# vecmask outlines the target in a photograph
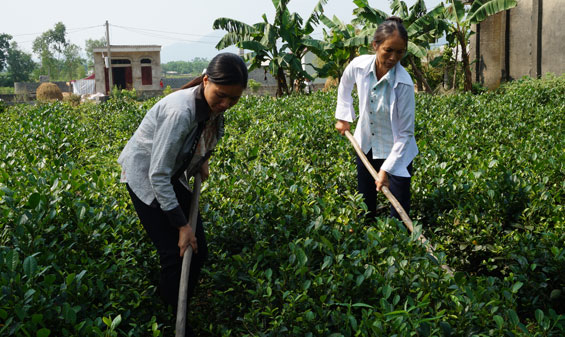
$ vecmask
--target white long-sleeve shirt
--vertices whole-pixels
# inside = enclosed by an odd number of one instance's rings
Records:
[[[388,101],[390,105],[390,126],[392,130],[393,143],[392,149],[380,168],[391,174],[402,177],[410,177],[407,167],[417,154],[418,150],[414,135],[415,102],[414,85],[410,76],[404,68],[398,63],[391,71],[395,71],[393,90],[390,90],[390,97]],[[359,120],[354,135],[364,153],[368,153],[372,149],[373,143],[372,139],[370,111],[371,111],[370,93],[372,82],[371,74],[376,59],[376,55],[362,55],[352,60],[345,70],[340,81],[335,117],[340,120],[351,122],[355,120],[356,116],[351,93],[356,83],[359,99]]]

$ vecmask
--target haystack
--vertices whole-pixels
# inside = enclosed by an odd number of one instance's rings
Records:
[[[62,100],[63,98],[62,92],[58,86],[56,84],[48,82],[45,82],[40,85],[36,91],[36,97],[38,101],[49,101]]]

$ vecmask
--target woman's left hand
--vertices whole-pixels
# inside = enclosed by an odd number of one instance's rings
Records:
[[[204,181],[209,178],[209,160],[207,160],[201,165],[200,172],[201,176],[201,180]]]
[[[180,250],[180,255],[182,258],[184,254],[189,245],[192,246],[193,252],[197,255],[198,249],[197,240],[193,231],[192,227],[188,224],[179,228],[179,237],[178,246]]]
[[[383,170],[380,170],[378,173],[378,178],[375,182],[377,191],[381,192],[382,186],[384,186],[389,187],[389,183],[388,179],[387,172]]]

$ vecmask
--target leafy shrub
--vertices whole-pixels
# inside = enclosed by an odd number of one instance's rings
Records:
[[[14,94],[14,87],[12,86],[8,87],[4,87],[0,86],[0,94]]]
[[[172,86],[168,85],[167,85],[165,89],[163,91],[163,95],[166,96],[175,91],[170,87]]]
[[[73,93],[69,93],[68,95],[63,95],[63,102],[65,102],[71,105],[72,106],[76,106],[80,104],[81,100],[81,96]]]
[[[260,87],[261,87],[261,83],[258,82],[253,79],[249,79],[248,82],[248,88],[252,90],[253,92],[257,92]]]
[[[137,93],[134,87],[130,90],[124,89],[120,89],[116,86],[115,85],[112,89],[111,93],[111,97],[117,99],[136,100],[138,99]]]

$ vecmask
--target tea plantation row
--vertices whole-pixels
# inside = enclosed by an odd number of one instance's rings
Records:
[[[448,276],[400,222],[386,218],[386,208],[375,221],[363,221],[365,207],[355,190],[354,152],[347,141],[333,130],[336,92],[282,98],[247,97],[226,114],[226,134],[211,162],[211,177],[203,186],[201,206],[211,254],[188,315],[195,330],[206,336],[560,336],[565,334],[565,241],[564,226],[565,154],[564,150],[565,77],[518,81],[495,92],[479,95],[417,96],[416,136],[421,151],[414,164],[412,219],[436,247],[439,259],[457,272]],[[154,100],[138,103],[124,97],[96,105],[69,106],[62,104],[11,107],[0,115],[0,336],[173,336],[174,317],[155,295],[159,261],[129,202],[124,186],[120,184],[116,158]]]

